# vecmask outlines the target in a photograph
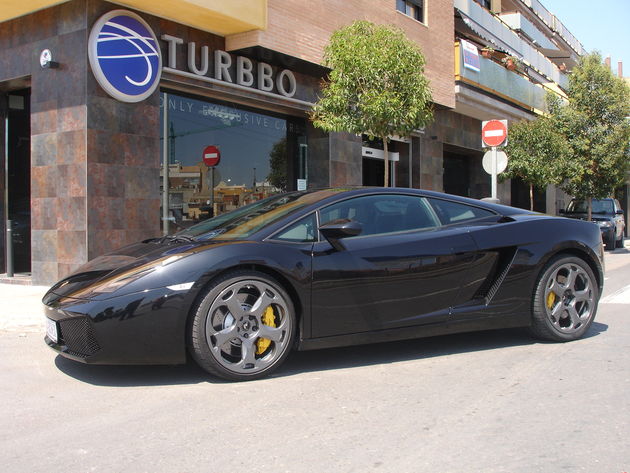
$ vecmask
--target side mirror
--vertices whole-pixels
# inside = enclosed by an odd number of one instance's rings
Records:
[[[338,251],[344,251],[345,247],[340,240],[347,237],[358,236],[362,231],[362,227],[360,223],[349,219],[337,219],[329,222],[319,228],[319,230],[331,245]]]
[[[615,214],[619,215],[623,215],[624,213],[622,209],[617,209],[615,213]]]

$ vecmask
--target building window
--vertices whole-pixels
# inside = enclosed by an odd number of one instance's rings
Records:
[[[491,0],[474,0],[478,3],[485,8],[489,10],[491,10]]]
[[[425,18],[425,0],[396,0],[396,6],[397,10],[409,16],[422,23],[426,23]]]

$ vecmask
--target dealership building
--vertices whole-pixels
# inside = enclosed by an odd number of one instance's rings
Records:
[[[567,81],[562,68],[571,67],[582,50],[577,40],[554,34],[555,23],[546,26],[530,2],[519,0],[487,1],[389,0],[308,2],[304,0],[215,0],[155,2],[132,0],[110,3],[98,0],[36,1],[14,2],[0,12],[0,126],[2,157],[2,225],[0,272],[9,272],[2,280],[49,284],[73,271],[88,260],[122,245],[177,230],[205,218],[225,212],[280,191],[344,185],[383,185],[384,164],[382,144],[348,133],[325,133],[313,127],[308,116],[327,71],[321,66],[323,49],[333,31],[359,18],[397,26],[421,47],[427,60],[426,74],[431,83],[435,122],[409,137],[391,137],[390,185],[438,190],[480,198],[490,194],[490,179],[482,168],[481,122],[488,119],[529,120],[540,112],[546,89],[562,94]],[[504,182],[498,186],[501,202],[520,204],[518,183]],[[554,213],[561,204],[559,194],[550,190],[540,198],[541,210]],[[528,67],[510,72],[499,61],[513,53]],[[479,52],[486,45],[494,45],[495,57],[483,58]],[[501,18],[501,9],[521,10],[520,16]]]

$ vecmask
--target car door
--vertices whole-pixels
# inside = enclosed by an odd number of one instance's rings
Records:
[[[319,212],[319,226],[338,219],[354,220],[361,225],[362,231],[358,236],[345,238],[341,242],[345,249],[336,251],[326,239],[314,244],[313,251],[312,304],[312,333],[314,338],[444,322],[448,320],[449,307],[460,302],[460,288],[468,283],[471,264],[477,251],[476,245],[463,226],[443,226],[435,212],[424,197],[401,194],[384,194],[357,197],[326,207]]]

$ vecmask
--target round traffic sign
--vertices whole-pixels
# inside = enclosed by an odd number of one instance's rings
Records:
[[[488,121],[484,121],[482,125],[482,140],[485,145],[491,147],[501,146],[507,138],[507,120],[490,120]]]
[[[218,165],[220,161],[220,152],[217,146],[211,145],[205,148],[202,155],[203,161],[208,167],[213,167]]]
[[[508,160],[506,153],[502,151],[496,151],[497,161],[496,170],[497,174],[502,173],[507,168]],[[484,155],[482,161],[483,168],[488,174],[492,174],[492,151],[487,151]]]

